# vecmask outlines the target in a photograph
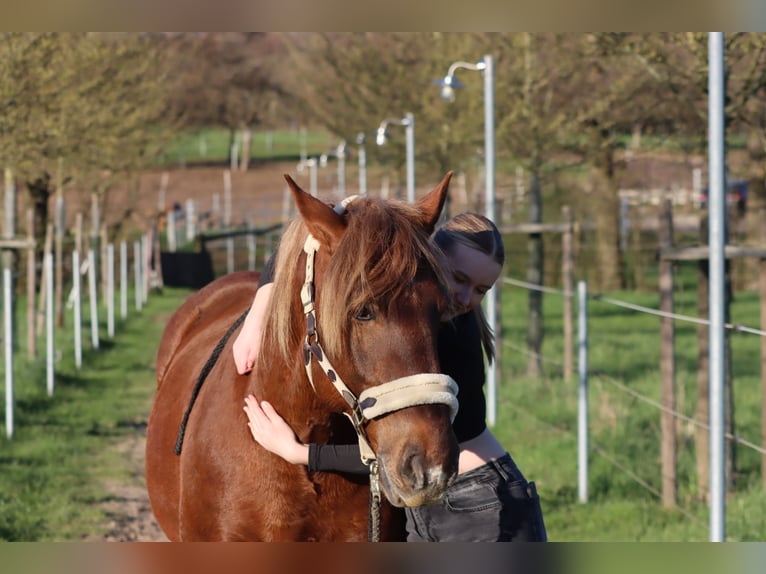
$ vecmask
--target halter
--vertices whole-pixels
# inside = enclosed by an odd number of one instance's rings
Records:
[[[306,255],[305,281],[300,292],[307,326],[304,348],[305,369],[312,388],[316,393],[311,366],[311,358],[315,359],[327,377],[351,409],[344,413],[351,421],[357,434],[362,462],[370,467],[371,495],[371,516],[380,503],[380,490],[377,458],[371,447],[364,427],[367,422],[391,412],[411,406],[423,404],[446,404],[450,409],[450,421],[454,420],[458,407],[456,396],[458,388],[454,380],[446,374],[424,373],[407,376],[367,389],[357,398],[333,367],[320,344],[315,311],[314,258],[321,244],[309,233],[303,248]],[[356,196],[349,196],[333,209],[339,214],[345,213],[346,207]],[[377,539],[377,522],[371,520],[371,539]]]

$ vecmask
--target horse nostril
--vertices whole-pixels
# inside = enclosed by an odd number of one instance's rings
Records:
[[[400,470],[400,476],[409,483],[409,486],[414,490],[420,490],[427,487],[427,466],[422,451],[414,447],[408,447],[402,459]]]

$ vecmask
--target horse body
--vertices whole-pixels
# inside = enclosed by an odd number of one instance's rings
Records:
[[[221,338],[250,305],[257,285],[257,274],[242,271],[220,278],[190,297],[174,314],[164,333],[157,360],[158,388],[147,431],[146,470],[147,486],[156,520],[171,540],[366,540],[370,490],[367,476],[307,471],[306,467],[291,464],[253,443],[242,408],[248,393],[272,403],[304,442],[344,444],[356,442],[356,433],[342,414],[350,408],[319,367],[312,366],[313,390],[304,367],[305,321],[298,292],[303,275],[282,271],[281,265],[304,266],[305,255],[292,262],[284,262],[294,254],[281,244],[274,289],[289,293],[290,312],[269,323],[256,369],[249,375],[237,376],[231,348],[236,332],[229,338],[198,394],[188,420],[180,456],[173,453],[182,421],[200,371]],[[343,333],[327,340],[332,365],[354,393],[415,373],[438,373],[435,330],[446,298],[436,272],[423,262],[422,254],[416,255],[418,270],[409,277],[375,277],[382,272],[373,261],[363,263],[362,289],[354,291],[357,306],[342,313]],[[457,469],[457,445],[445,404],[417,404],[367,422],[366,433],[380,464],[382,489],[390,502],[399,507],[438,500]],[[371,246],[381,237],[358,238],[357,245],[346,245],[363,210],[389,210],[380,199],[343,217],[304,192],[289,180],[303,223],[321,245],[316,258],[316,300],[319,336],[323,336],[323,307],[350,279],[334,277],[346,264],[342,255],[355,249],[363,256],[368,238]],[[427,238],[444,202],[449,176],[413,210],[403,210],[415,232]],[[386,501],[381,508],[381,539],[403,539],[403,513]],[[389,280],[395,289],[388,296],[373,285]],[[397,245],[387,245],[368,254],[374,259]],[[382,212],[379,217],[403,218]],[[382,231],[388,224],[377,222]],[[397,229],[391,239],[403,233]]]

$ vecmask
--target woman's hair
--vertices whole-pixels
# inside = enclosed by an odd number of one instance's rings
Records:
[[[469,212],[464,212],[453,217],[445,222],[433,235],[433,240],[446,256],[449,256],[456,244],[461,244],[485,254],[490,257],[501,266],[504,264],[505,258],[504,244],[501,234],[493,222],[480,214]],[[494,359],[495,354],[494,343],[494,334],[488,324],[482,306],[477,306],[474,311],[480,327],[482,343],[487,357],[490,362]]]

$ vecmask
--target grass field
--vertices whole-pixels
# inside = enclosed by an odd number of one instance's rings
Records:
[[[545,294],[544,378],[532,380],[524,376],[527,291],[505,285],[502,290],[503,333],[502,376],[498,386],[498,414],[494,431],[530,480],[535,480],[541,495],[550,539],[556,541],[705,541],[709,539],[708,512],[697,488],[693,430],[688,424],[679,424],[678,509],[663,509],[657,493],[661,489],[660,442],[660,410],[624,390],[628,389],[655,401],[659,400],[659,318],[595,301],[589,302],[590,356],[590,435],[589,503],[578,503],[577,468],[577,380],[561,380],[562,335],[561,296]],[[184,290],[165,289],[162,294],[152,294],[146,307],[119,324],[114,342],[103,338],[100,352],[86,351],[83,370],[76,372],[66,334],[56,343],[63,354],[57,364],[56,390],[53,398],[46,395],[44,363],[17,360],[16,433],[13,439],[0,438],[0,539],[34,541],[80,540],[101,530],[105,521],[103,506],[111,496],[103,485],[106,480],[122,480],[130,470],[113,446],[145,424],[154,390],[154,357],[165,321],[186,295]],[[766,495],[761,484],[759,453],[741,445],[736,446],[736,489],[727,497],[727,535],[734,541],[766,540]],[[758,444],[760,435],[760,338],[753,335],[732,335],[736,434]],[[676,322],[676,345],[678,410],[694,418],[696,385],[696,325]],[[759,301],[754,293],[738,293],[732,308],[733,321],[758,328]],[[675,311],[696,316],[693,275],[681,273]],[[655,308],[659,304],[655,293],[623,292],[606,294],[614,298]]]
[[[75,369],[72,339],[65,330],[59,333],[57,345],[62,357],[56,364],[55,393],[50,398],[45,390],[45,361],[28,362],[19,356],[16,360],[15,379],[15,422],[13,439],[7,440],[4,427],[0,444],[0,541],[57,541],[78,540],[101,533],[107,521],[103,505],[112,497],[104,486],[105,482],[125,480],[131,469],[113,446],[145,425],[155,388],[154,360],[158,343],[166,321],[188,292],[184,290],[165,289],[162,294],[152,294],[140,313],[131,308],[127,320],[117,322],[115,339],[109,341],[102,327],[100,351],[85,350],[82,370]],[[83,335],[88,333],[88,315],[83,320]]]
[[[272,161],[299,158],[303,150],[309,157],[331,152],[330,146],[332,140],[325,132],[309,131],[303,133],[298,130],[281,129],[270,131],[253,131],[251,142],[251,159]],[[164,155],[160,160],[160,164],[179,165],[198,163],[229,161],[232,143],[231,134],[228,130],[219,128],[208,128],[195,133],[189,132],[180,134],[171,144]],[[234,140],[240,155],[242,148],[241,135],[237,133]]]
[[[512,453],[528,478],[535,480],[543,500],[550,538],[561,541],[705,541],[709,539],[709,515],[696,482],[694,427],[688,422],[678,421],[678,509],[661,508],[660,410],[635,395],[660,402],[659,343],[659,318],[596,301],[589,301],[589,503],[579,504],[577,485],[577,380],[562,381],[562,296],[544,295],[545,320],[544,361],[547,372],[542,381],[525,378],[526,360],[525,348],[527,291],[507,286],[503,288],[503,375],[498,394],[498,417],[495,432]],[[727,495],[727,536],[735,541],[766,540],[766,498],[760,478],[761,453],[742,445],[735,446],[735,489]],[[756,444],[760,444],[760,336],[736,333],[731,339],[732,349],[736,434]],[[695,418],[697,353],[696,324],[676,322],[676,364],[677,410],[688,417]],[[740,293],[732,306],[732,322],[758,328],[759,300],[754,293]],[[676,313],[696,316],[696,293],[687,274],[678,278],[687,285],[676,294]],[[653,293],[622,292],[605,294],[612,298],[658,309],[658,295]]]

